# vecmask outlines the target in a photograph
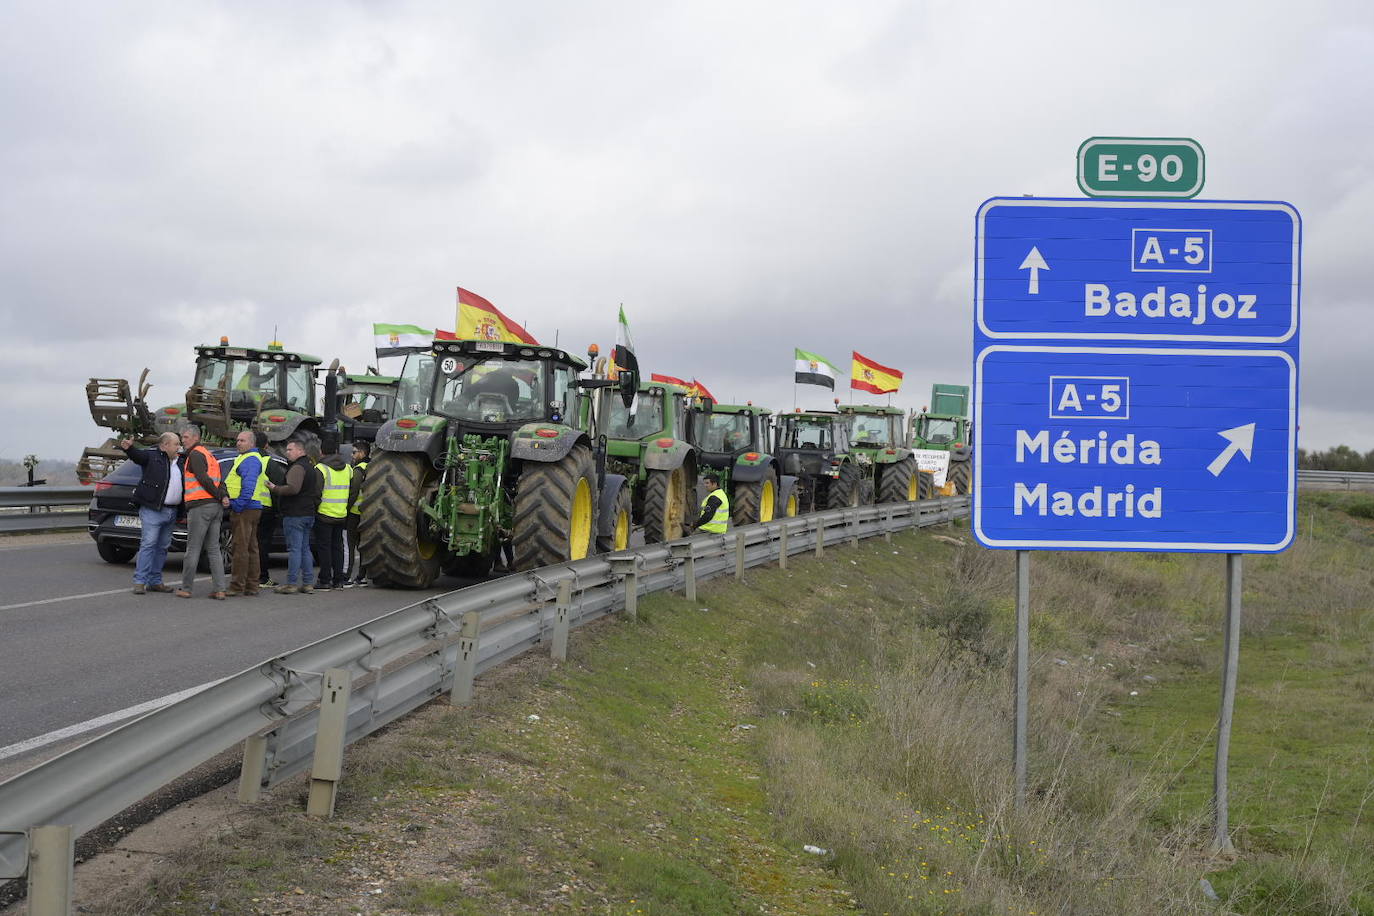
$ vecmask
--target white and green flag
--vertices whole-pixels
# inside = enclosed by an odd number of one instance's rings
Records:
[[[376,355],[379,360],[383,357],[428,351],[431,347],[435,331],[411,325],[374,323],[374,336]]]
[[[834,389],[838,372],[834,365],[820,355],[795,348],[795,383],[816,385]]]

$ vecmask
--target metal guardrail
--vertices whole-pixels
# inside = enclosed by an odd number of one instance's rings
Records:
[[[1317,470],[1298,470],[1297,475],[1299,487],[1306,486],[1312,488],[1330,489],[1369,490],[1374,489],[1374,472],[1335,471]]]
[[[69,487],[0,487],[0,533],[6,533],[84,529],[88,523],[85,511],[93,495],[93,490],[88,487],[73,486]],[[54,507],[75,507],[64,511],[53,511]]]
[[[969,514],[969,497],[950,498],[842,509],[737,528],[722,535],[702,535],[515,574],[429,598],[265,662],[127,724],[0,784],[0,879],[24,875],[28,856],[28,835],[4,833],[48,825],[72,825],[79,836],[239,742],[246,742],[240,793],[249,796],[309,767],[314,752],[325,669],[345,669],[352,678],[345,733],[350,744],[451,689],[458,698],[470,689],[470,678],[544,643],[557,650],[569,630],[626,606],[629,586],[634,585],[634,596],[680,587],[693,595],[695,581],[852,541],[949,521]]]

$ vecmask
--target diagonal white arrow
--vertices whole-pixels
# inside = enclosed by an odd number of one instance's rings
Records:
[[[1033,246],[1017,270],[1030,269],[1028,294],[1039,294],[1039,271],[1050,269],[1037,247]]]
[[[1228,440],[1229,445],[1207,466],[1207,470],[1214,476],[1219,476],[1228,465],[1238,451],[1248,462],[1251,458],[1256,424],[1254,422],[1218,432],[1218,435]]]

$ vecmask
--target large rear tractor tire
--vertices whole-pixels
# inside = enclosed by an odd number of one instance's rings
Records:
[[[919,486],[917,468],[915,460],[909,457],[901,461],[884,467],[879,488],[878,503],[895,503],[915,501],[919,498]]]
[[[827,500],[826,509],[832,509],[857,506],[861,504],[861,491],[862,475],[858,467],[852,463],[845,463],[841,468],[839,476],[831,480],[827,489]]]
[[[628,548],[633,525],[632,518],[632,497],[628,483],[620,489],[611,510],[613,524],[611,534],[597,536],[596,549],[599,554],[623,550]]]
[[[923,500],[934,498],[936,494],[936,488],[934,482],[934,474],[924,471],[918,471],[917,477],[918,499]]]
[[[731,522],[737,526],[770,521],[775,517],[777,506],[777,483],[776,474],[770,470],[763,478],[757,481],[735,484],[731,510]]]
[[[444,552],[442,542],[436,538],[419,506],[433,498],[440,476],[424,454],[381,452],[370,463],[365,481],[359,528],[359,542],[362,565],[376,585],[409,588],[424,588],[432,585],[440,573]]]
[[[649,470],[645,486],[643,506],[644,535],[646,543],[655,543],[677,539],[683,536],[688,507],[688,493],[686,468],[680,467],[670,471],[664,470]]]
[[[969,461],[951,462],[949,479],[953,484],[954,495],[968,495],[971,489],[971,470]]]
[[[526,462],[522,470],[517,488],[513,529],[516,570],[526,570],[586,557],[593,545],[596,498],[595,469],[590,450],[584,445],[577,445],[560,461],[549,463]]]

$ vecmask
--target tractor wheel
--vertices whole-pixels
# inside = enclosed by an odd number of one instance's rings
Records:
[[[451,557],[442,564],[442,571],[447,575],[467,579],[484,579],[490,574],[493,563],[493,555],[477,552],[472,552],[461,556]]]
[[[896,503],[914,501],[919,498],[919,487],[917,469],[914,459],[908,458],[896,463],[885,466],[881,477],[878,500],[881,503]]]
[[[971,488],[971,469],[968,461],[953,462],[950,469],[950,480],[953,484],[954,495],[967,495]]]
[[[371,462],[365,479],[359,528],[359,541],[362,566],[377,585],[410,588],[423,588],[432,585],[439,575],[444,552],[442,543],[435,537],[420,507],[432,498],[438,486],[439,476],[424,454],[381,452]]]
[[[831,479],[828,487],[826,509],[832,509],[856,506],[860,505],[862,476],[858,467],[852,463],[847,463],[842,466],[838,477]]]
[[[607,535],[597,535],[596,552],[603,553],[623,550],[628,547],[632,528],[632,497],[628,482],[618,493],[611,509],[613,524],[612,532]]]
[[[777,490],[776,474],[770,470],[761,480],[745,483],[735,483],[731,509],[731,523],[737,526],[770,521],[775,517]]]
[[[649,471],[644,490],[643,515],[645,543],[654,543],[676,539],[682,537],[688,503],[688,493],[686,468],[680,467],[670,471],[658,470]]]
[[[590,451],[585,445],[577,445],[560,461],[549,463],[527,462],[522,469],[516,492],[513,532],[516,570],[526,570],[586,557],[593,545],[596,493],[595,470]]]
[[[126,564],[136,556],[137,548],[108,541],[98,541],[96,546],[99,556],[108,563],[115,564]]]
[[[927,471],[918,471],[917,478],[918,500],[925,500],[934,498],[936,491],[933,474]]]
[[[797,488],[794,486],[790,492],[784,505],[782,517],[790,518],[798,515],[800,510]]]

